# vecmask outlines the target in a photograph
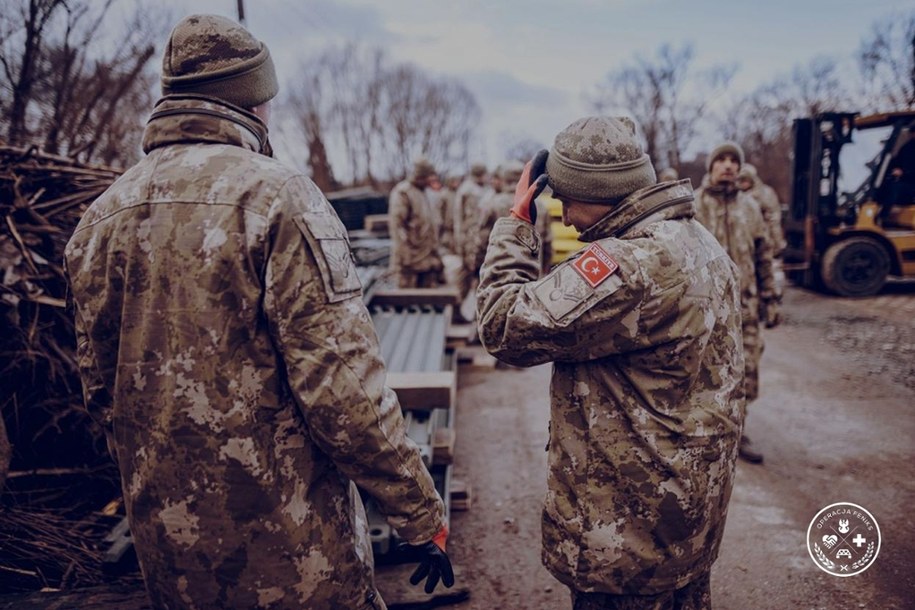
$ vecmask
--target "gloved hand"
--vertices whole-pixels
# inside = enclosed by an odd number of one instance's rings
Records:
[[[543,148],[526,164],[516,187],[513,206],[511,210],[511,216],[532,224],[536,222],[537,213],[534,201],[546,186],[548,180],[545,169],[549,152]]]
[[[413,547],[423,556],[419,565],[410,578],[410,584],[416,585],[426,578],[424,590],[428,594],[433,592],[440,578],[445,587],[449,588],[454,585],[454,575],[451,563],[445,551],[448,532],[447,527],[443,525],[441,529],[431,541],[419,546]]]
[[[766,328],[773,328],[777,326],[781,323],[782,319],[779,308],[779,304],[777,300],[764,302],[763,307],[762,318]]]

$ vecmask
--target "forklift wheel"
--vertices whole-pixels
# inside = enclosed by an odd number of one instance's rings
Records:
[[[838,295],[855,297],[875,295],[883,286],[889,273],[890,263],[889,255],[880,243],[868,237],[852,237],[835,243],[828,247],[822,259],[821,274],[824,285],[830,290]]]

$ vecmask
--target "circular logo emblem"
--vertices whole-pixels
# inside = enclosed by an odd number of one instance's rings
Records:
[[[819,511],[810,523],[807,533],[807,543],[809,554],[818,567],[829,574],[842,577],[852,576],[861,573],[873,564],[880,550],[881,538],[879,527],[873,516],[865,509],[855,504],[844,502],[840,502],[826,507]]]

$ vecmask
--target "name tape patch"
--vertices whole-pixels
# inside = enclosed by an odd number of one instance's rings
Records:
[[[595,243],[590,245],[580,257],[573,262],[572,266],[585,281],[593,288],[598,286],[617,271],[619,266],[612,256],[597,244]]]

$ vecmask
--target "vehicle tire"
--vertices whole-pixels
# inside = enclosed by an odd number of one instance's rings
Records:
[[[890,256],[881,243],[869,237],[852,237],[835,243],[828,247],[823,257],[821,267],[821,278],[827,289],[839,295],[853,297],[874,295],[884,286],[890,267]]]

